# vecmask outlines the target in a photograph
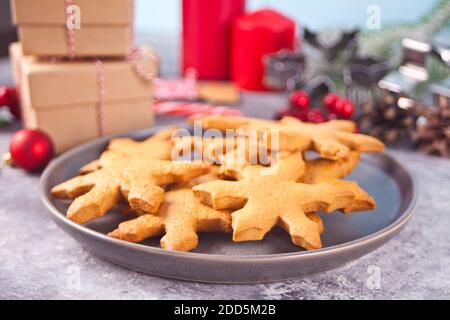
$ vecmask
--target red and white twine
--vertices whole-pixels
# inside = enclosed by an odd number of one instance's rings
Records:
[[[147,71],[144,67],[137,62],[142,56],[142,51],[137,47],[133,46],[128,54],[126,58],[128,62],[131,66],[135,72],[140,77],[146,81],[154,81],[156,78],[155,74],[151,71]],[[150,58],[154,61],[156,66],[157,60],[156,56],[152,52]]]
[[[211,115],[240,116],[242,115],[241,111],[236,109],[224,106],[217,106],[209,104],[201,103],[178,102],[170,101],[164,102],[156,102],[153,107],[155,114],[160,115],[182,117],[201,117]]]
[[[97,60],[96,63],[97,90],[98,97],[97,108],[98,129],[98,133],[100,137],[105,135],[106,131],[105,120],[105,95],[106,97],[105,91],[104,70],[104,66],[102,60]]]
[[[198,91],[197,76],[195,70],[187,70],[185,77],[181,79],[162,79],[157,77],[154,70],[149,71],[137,62],[142,56],[142,51],[137,46],[131,46],[130,50],[126,57],[126,60],[138,76],[145,81],[153,81],[155,88],[155,100],[160,101],[154,104],[154,113],[161,115],[167,115],[185,117],[199,117],[209,115],[241,115],[240,111],[229,107],[219,106],[201,103],[168,102],[168,100],[188,100],[192,101],[198,99]],[[97,110],[98,132],[99,136],[104,136],[106,132],[105,115],[105,101],[106,97],[105,86],[104,63],[98,58],[95,63],[96,67],[97,97],[98,96]],[[77,53],[75,39],[75,31],[67,25],[67,43],[69,58],[73,60],[77,57]],[[66,15],[69,20],[69,9],[73,4],[73,0],[65,0]],[[131,4],[130,13],[134,17],[135,9],[134,1],[130,1]],[[135,38],[134,27],[131,27],[131,43],[134,43]],[[150,58],[157,64],[157,58],[153,53]],[[50,58],[49,61],[57,62],[62,60],[59,58]]]
[[[155,90],[155,100],[161,101],[176,100],[187,100],[191,101],[198,98],[198,92],[197,75],[194,69],[189,69],[186,73],[185,77],[181,79],[162,79],[158,78],[154,80]]]

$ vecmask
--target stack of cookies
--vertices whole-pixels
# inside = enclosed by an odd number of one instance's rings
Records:
[[[67,212],[68,218],[78,223],[83,224],[102,216],[118,204],[125,204],[123,211],[127,214],[127,220],[110,232],[109,236],[126,241],[140,242],[150,237],[162,236],[161,247],[168,250],[191,251],[198,245],[198,232],[223,232],[232,233],[232,240],[237,242],[262,240],[271,229],[277,226],[289,233],[294,244],[308,250],[322,248],[321,235],[324,231],[324,226],[318,212],[330,213],[339,210],[345,213],[372,210],[376,207],[375,200],[355,182],[341,180],[356,167],[362,152],[382,152],[385,146],[375,138],[355,133],[355,124],[350,121],[332,121],[322,124],[309,124],[290,118],[274,121],[237,117],[212,116],[201,120],[202,130],[231,131],[240,133],[235,136],[216,137],[184,136],[180,139],[176,128],[168,128],[141,142],[124,139],[114,139],[99,159],[81,168],[79,176],[54,187],[52,193],[54,197],[74,199]],[[183,160],[175,159],[181,152],[185,159],[187,154],[203,155],[199,159]]]

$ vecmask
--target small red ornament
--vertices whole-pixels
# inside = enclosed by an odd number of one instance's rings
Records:
[[[21,119],[21,113],[20,102],[17,90],[16,88],[10,88],[11,95],[10,96],[10,100],[8,106],[10,113],[17,119]]]
[[[305,110],[309,108],[310,104],[310,99],[308,94],[304,91],[296,91],[291,94],[290,99],[291,106],[295,107],[300,110]]]
[[[0,106],[6,106],[9,102],[9,91],[8,87],[4,86],[0,87]]]
[[[8,107],[11,113],[16,119],[20,119],[21,116],[19,99],[18,97],[18,93],[15,87],[11,87],[4,86],[0,87],[0,107],[4,106]]]
[[[13,163],[17,166],[28,171],[34,171],[46,166],[53,156],[54,152],[53,144],[48,135],[38,130],[23,129],[17,132],[13,137],[10,144],[10,152]]]

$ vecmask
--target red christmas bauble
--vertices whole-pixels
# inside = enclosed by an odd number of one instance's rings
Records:
[[[21,114],[20,101],[18,96],[18,92],[16,88],[9,88],[10,92],[9,102],[8,107],[11,114],[17,119],[21,119]]]
[[[4,106],[8,107],[10,112],[16,119],[20,119],[21,117],[20,106],[17,89],[13,87],[2,86],[1,88],[0,86],[0,106]]]
[[[1,86],[0,89],[0,106],[7,106],[9,102],[9,97],[10,91],[9,93],[9,88],[5,86]]]
[[[41,131],[37,130],[24,129],[17,132],[13,137],[10,144],[10,152],[13,163],[19,167],[29,171],[34,171],[46,166],[53,156],[54,152],[53,144],[48,135]]]

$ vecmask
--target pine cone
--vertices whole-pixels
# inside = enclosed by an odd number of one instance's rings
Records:
[[[442,105],[444,106],[434,107],[421,106],[417,109],[420,116],[417,122],[416,129],[412,132],[411,137],[419,150],[428,154],[436,155],[449,158],[450,156],[450,105]]]
[[[393,143],[408,136],[408,134],[415,124],[416,120],[416,116],[413,108],[409,108],[405,109],[398,106],[398,99],[389,99],[385,97],[385,98],[377,102],[369,102],[363,105],[362,112],[358,119],[359,127],[361,132],[374,136],[387,143]]]

